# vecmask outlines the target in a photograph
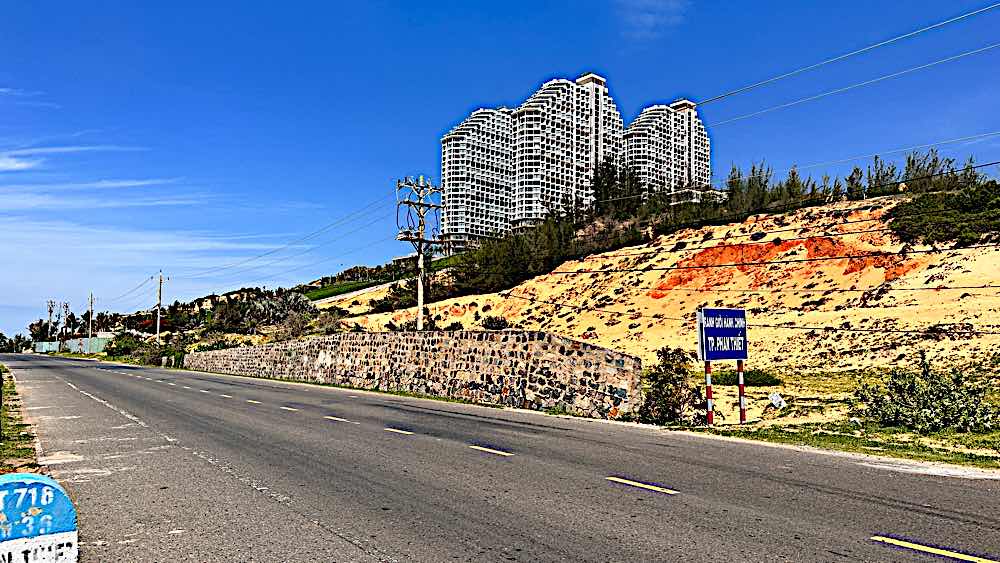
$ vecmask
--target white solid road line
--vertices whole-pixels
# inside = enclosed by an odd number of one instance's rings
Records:
[[[515,455],[512,453],[503,451],[485,447],[473,445],[468,446],[472,449],[501,456],[509,457]]]
[[[415,433],[409,431],[388,427],[387,427],[383,430],[390,432],[396,433],[404,435],[411,435]]]

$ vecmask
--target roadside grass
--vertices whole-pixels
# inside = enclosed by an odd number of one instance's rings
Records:
[[[34,438],[29,425],[23,422],[20,409],[21,401],[16,391],[15,384],[6,367],[0,364],[0,373],[3,377],[2,393],[3,397],[2,404],[0,408],[0,422],[2,422],[2,438],[0,438],[0,474],[19,472],[34,472],[40,467],[35,457]]]
[[[102,359],[106,357],[104,354],[95,353],[89,354],[84,353],[66,352],[47,352],[46,355],[70,358],[81,359]]]
[[[985,468],[1000,469],[1000,430],[984,433],[963,433],[947,431],[922,435],[900,428],[889,428],[868,424],[860,427],[847,421],[778,426],[774,425],[739,428],[716,427],[698,429],[712,434],[777,443],[806,446],[848,452],[880,455],[913,460],[941,462]]]

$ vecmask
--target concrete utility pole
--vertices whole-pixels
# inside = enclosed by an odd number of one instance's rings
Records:
[[[67,301],[62,303],[63,315],[63,323],[62,330],[63,340],[68,339],[69,335],[69,328],[68,323],[70,311],[70,305]]]
[[[440,194],[442,190],[420,175],[417,181],[410,177],[397,181],[397,208],[407,206],[407,212],[405,224],[401,221],[397,210],[397,224],[400,230],[396,240],[411,242],[416,251],[418,273],[417,278],[417,331],[423,330],[424,279],[425,275],[424,254],[426,249],[441,241],[426,237],[426,215],[429,210],[439,211],[442,206],[431,201],[433,195]],[[418,218],[414,221],[413,212]]]
[[[162,298],[163,283],[165,279],[161,270],[159,272],[159,277],[157,297],[156,326],[156,340],[158,347],[161,343],[160,333],[161,329],[161,320]],[[169,276],[165,280],[169,281]]]
[[[92,337],[93,327],[94,305],[94,299],[92,291],[89,297],[89,305],[88,328],[87,353],[92,353]]]
[[[52,337],[52,319],[53,313],[55,309],[56,303],[55,301],[51,299],[47,301],[48,317],[47,336],[50,341]]]

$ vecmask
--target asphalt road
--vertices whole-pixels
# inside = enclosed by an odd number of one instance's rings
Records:
[[[950,472],[872,457],[830,454],[623,425],[291,383],[32,356],[6,355],[0,359],[15,372],[30,420],[37,425],[43,461],[68,490],[79,509],[83,561],[931,561],[936,557],[978,554],[978,561],[1000,560],[1000,480],[974,472]]]

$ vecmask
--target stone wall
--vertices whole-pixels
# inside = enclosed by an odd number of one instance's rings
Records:
[[[523,331],[457,332],[352,332],[318,338],[187,354],[184,361],[185,368],[236,375],[337,384],[358,388],[401,391],[468,400],[473,402],[535,409],[562,408],[570,413],[599,418],[617,418],[638,408],[641,363],[638,358],[547,333]]]

